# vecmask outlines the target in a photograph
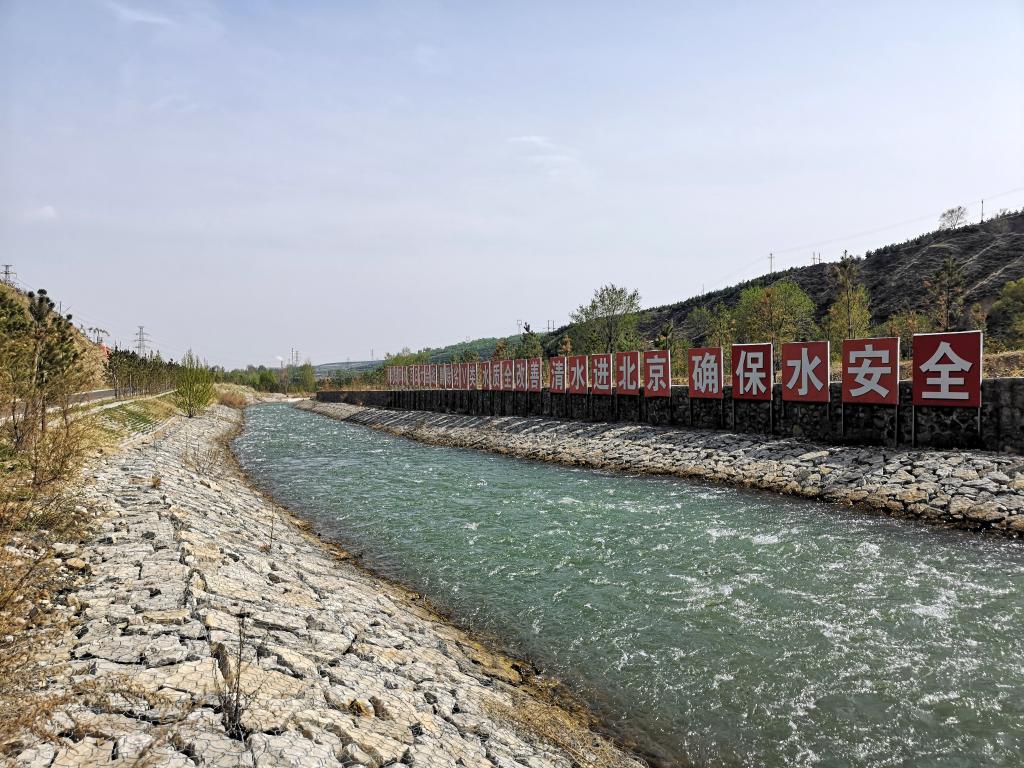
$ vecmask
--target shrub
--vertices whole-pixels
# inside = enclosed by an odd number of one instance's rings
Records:
[[[212,376],[209,370],[192,351],[188,350],[182,360],[178,374],[177,388],[173,395],[175,403],[185,414],[189,419],[201,413],[214,399],[214,388]]]

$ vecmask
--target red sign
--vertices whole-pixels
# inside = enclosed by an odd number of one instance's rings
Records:
[[[549,358],[550,378],[550,389],[552,393],[564,393],[567,388],[567,370],[566,357],[562,356]]]
[[[528,390],[531,392],[541,392],[543,387],[543,366],[541,358],[531,358],[528,362]]]
[[[461,364],[452,364],[452,387],[455,389],[464,389],[463,380],[463,373],[464,369]]]
[[[844,403],[897,405],[899,400],[898,384],[899,380],[900,340],[898,336],[878,338],[845,340],[843,344],[842,361],[842,397]]]
[[[732,396],[734,400],[747,400],[770,401],[772,396],[773,374],[773,349],[771,343],[759,343],[755,344],[732,344]]]
[[[479,364],[480,376],[480,389],[488,392],[491,388],[491,363],[488,361],[484,361]]]
[[[645,397],[671,397],[671,354],[669,350],[653,350],[643,352],[644,384],[644,391]]]
[[[502,378],[502,390],[514,390],[514,360],[504,360],[501,362]]]
[[[502,366],[501,361],[491,361],[491,368],[492,372],[491,379],[491,388],[498,391],[502,390]]]
[[[440,373],[438,365],[435,364],[430,366],[430,386],[435,389],[439,388],[439,379]]]
[[[520,392],[527,391],[527,359],[516,359],[514,362],[514,390]]]
[[[786,343],[782,345],[782,400],[787,401],[828,403],[830,398],[830,345],[828,341]]]
[[[983,334],[979,331],[945,333],[919,334],[913,335],[913,405],[918,406],[946,406],[981,407],[981,393]]]
[[[592,394],[601,395],[612,395],[614,382],[612,366],[613,356],[609,353],[590,355],[589,360],[589,371]]]
[[[466,363],[468,387],[471,390],[475,390],[479,387],[478,372],[478,363]]]
[[[724,353],[721,347],[712,348],[693,348],[688,351],[689,363],[689,394],[691,398],[706,399],[722,399],[724,395]]]
[[[619,352],[615,354],[615,389],[619,394],[628,395],[639,395],[641,382],[640,353],[636,352]]]
[[[587,356],[581,355],[579,356],[572,356],[567,359],[567,391],[572,394],[588,394]]]

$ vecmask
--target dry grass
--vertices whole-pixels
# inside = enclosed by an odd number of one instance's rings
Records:
[[[132,433],[149,430],[172,413],[174,408],[156,398],[94,413],[78,407],[65,409],[54,418],[45,434],[37,435],[29,449],[18,452],[8,450],[0,467],[0,755],[8,756],[29,738],[52,740],[59,736],[52,731],[51,714],[71,700],[72,691],[55,694],[47,693],[48,677],[58,674],[60,665],[42,662],[69,626],[68,614],[60,609],[60,593],[73,587],[76,574],[60,567],[54,545],[83,540],[91,520],[75,502],[74,484],[84,460]],[[156,487],[161,480],[156,475],[149,481]]]
[[[220,391],[217,396],[218,403],[235,409],[242,410],[248,405],[248,401],[244,394],[236,391]]]
[[[640,760],[621,751],[610,742],[594,733],[586,719],[563,708],[529,696],[520,695],[514,706],[504,705],[491,699],[485,700],[484,707],[488,715],[497,722],[506,724],[518,732],[521,737],[528,741],[540,738],[558,747],[571,758],[578,768],[637,768],[644,765]]]

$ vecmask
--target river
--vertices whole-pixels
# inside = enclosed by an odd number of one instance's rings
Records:
[[[1024,544],[945,530],[794,499],[669,478],[614,475],[441,447],[427,446],[281,405],[261,405],[248,409],[246,427],[233,445],[240,462],[257,483],[381,574],[427,595],[461,624],[499,639],[507,648],[567,683],[598,711],[611,730],[669,766],[1018,766],[1024,763]]]

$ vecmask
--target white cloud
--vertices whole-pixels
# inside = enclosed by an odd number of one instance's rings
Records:
[[[508,142],[513,144],[526,145],[547,150],[555,150],[555,144],[549,137],[541,135],[522,135],[524,136],[509,137]]]
[[[516,154],[525,160],[530,165],[552,178],[565,176],[581,169],[581,163],[578,152],[573,148],[559,144],[546,135],[531,134],[507,138],[507,142],[518,147]]]
[[[58,211],[51,205],[45,205],[40,207],[27,210],[23,212],[23,218],[28,221],[37,222],[44,222],[56,220],[58,217]]]
[[[117,3],[112,0],[108,0],[104,4],[106,8],[110,11],[122,22],[166,26],[176,26],[176,22],[165,16],[142,9],[130,7]]]

